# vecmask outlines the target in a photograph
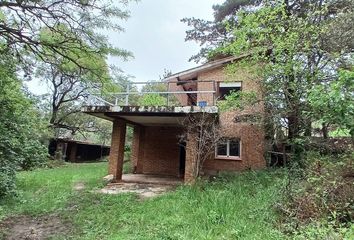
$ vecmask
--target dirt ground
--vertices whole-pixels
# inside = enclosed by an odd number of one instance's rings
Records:
[[[23,215],[21,216],[13,216],[6,219],[0,222],[0,239],[9,240],[44,240],[54,236],[64,236],[70,232],[70,227],[64,224],[62,220],[58,216],[54,215],[49,215],[37,217],[32,217]]]
[[[117,184],[110,184],[108,185],[104,188],[98,191],[101,193],[110,194],[131,193],[135,193],[142,199],[154,197],[162,194],[169,191],[173,190],[176,186],[166,185],[153,184],[131,183],[121,183]]]

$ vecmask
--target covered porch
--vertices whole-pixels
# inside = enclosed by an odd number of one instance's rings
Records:
[[[217,107],[212,106],[200,107],[195,106],[179,107],[154,107],[114,106],[88,106],[82,110],[89,114],[112,121],[113,125],[111,147],[109,159],[109,174],[113,175],[113,182],[150,182],[179,182],[183,181],[188,182],[193,180],[193,148],[196,144],[188,138],[186,142],[180,142],[180,136],[183,132],[183,121],[187,114],[196,114],[200,113],[217,114]],[[131,148],[131,162],[134,175],[123,175],[123,166],[127,124],[133,128],[133,136]]]

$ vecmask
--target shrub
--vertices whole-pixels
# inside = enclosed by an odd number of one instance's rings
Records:
[[[15,172],[21,168],[27,170],[42,164],[46,162],[46,147],[39,141],[41,133],[41,120],[33,103],[21,87],[22,83],[18,81],[14,73],[16,70],[11,67],[11,63],[6,62],[4,58],[0,58],[0,146],[0,198],[13,192],[15,185]]]
[[[353,153],[339,156],[324,156],[313,152],[308,154],[307,162],[308,164],[301,177],[290,181],[285,191],[286,200],[284,200],[285,204],[277,206],[286,218],[283,219],[288,231],[298,236],[305,232],[300,231],[304,228],[309,235],[304,239],[311,239],[310,236],[317,236],[312,239],[319,239],[331,229],[333,230],[330,234],[341,234],[343,229],[347,229],[354,220],[354,190],[353,186],[354,180],[354,176]],[[321,222],[321,227],[318,228],[308,225],[314,222]]]

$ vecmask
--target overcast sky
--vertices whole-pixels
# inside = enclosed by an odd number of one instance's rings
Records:
[[[125,28],[125,32],[121,33],[109,32],[109,40],[113,45],[131,51],[135,57],[126,63],[117,58],[109,58],[109,64],[113,64],[120,68],[126,73],[135,77],[134,81],[141,81],[156,80],[163,74],[163,70],[166,69],[176,72],[190,68],[196,65],[196,64],[187,60],[200,49],[197,43],[184,41],[185,35],[187,28],[186,24],[179,21],[185,17],[191,17],[207,19],[212,19],[212,5],[223,2],[225,0],[142,0],[137,3],[133,2],[128,5],[131,16],[127,21],[120,24]],[[36,94],[44,94],[47,88],[33,79],[28,85],[30,90]]]

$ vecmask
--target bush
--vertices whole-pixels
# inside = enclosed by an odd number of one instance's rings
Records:
[[[6,62],[6,58],[0,58],[0,146],[0,198],[13,192],[15,187],[15,172],[21,168],[27,170],[46,163],[46,147],[39,141],[42,130],[41,120],[37,111],[34,107],[33,103],[21,87],[22,83],[18,81],[14,73],[15,69],[11,67],[11,62]]]
[[[309,234],[303,239],[321,239],[323,235],[329,232],[334,235],[338,234],[341,235],[344,230],[349,228],[354,219],[354,190],[353,186],[354,180],[354,176],[353,153],[339,156],[324,156],[313,152],[308,154],[307,163],[307,167],[303,171],[302,178],[296,178],[290,181],[285,191],[286,200],[284,199],[285,205],[279,205],[278,207],[286,218],[283,219],[288,231],[296,235]],[[311,226],[314,222],[321,223],[320,227]],[[330,235],[325,236],[330,237]]]
[[[310,240],[315,239],[313,240],[322,239],[352,239],[352,236],[354,236],[354,227],[344,227],[336,226],[329,222],[315,222],[308,225],[301,227],[296,231],[295,230],[293,239],[298,240],[296,239],[306,240]]]
[[[39,167],[45,166],[47,158],[47,152],[45,146],[42,144],[36,139],[28,139],[28,141],[23,144],[22,149],[22,156],[19,165],[22,170],[30,170]]]
[[[0,155],[1,162],[0,163],[0,198],[6,195],[14,193],[15,185],[15,175],[16,173],[15,168],[15,164],[7,163],[6,162],[2,160]]]

